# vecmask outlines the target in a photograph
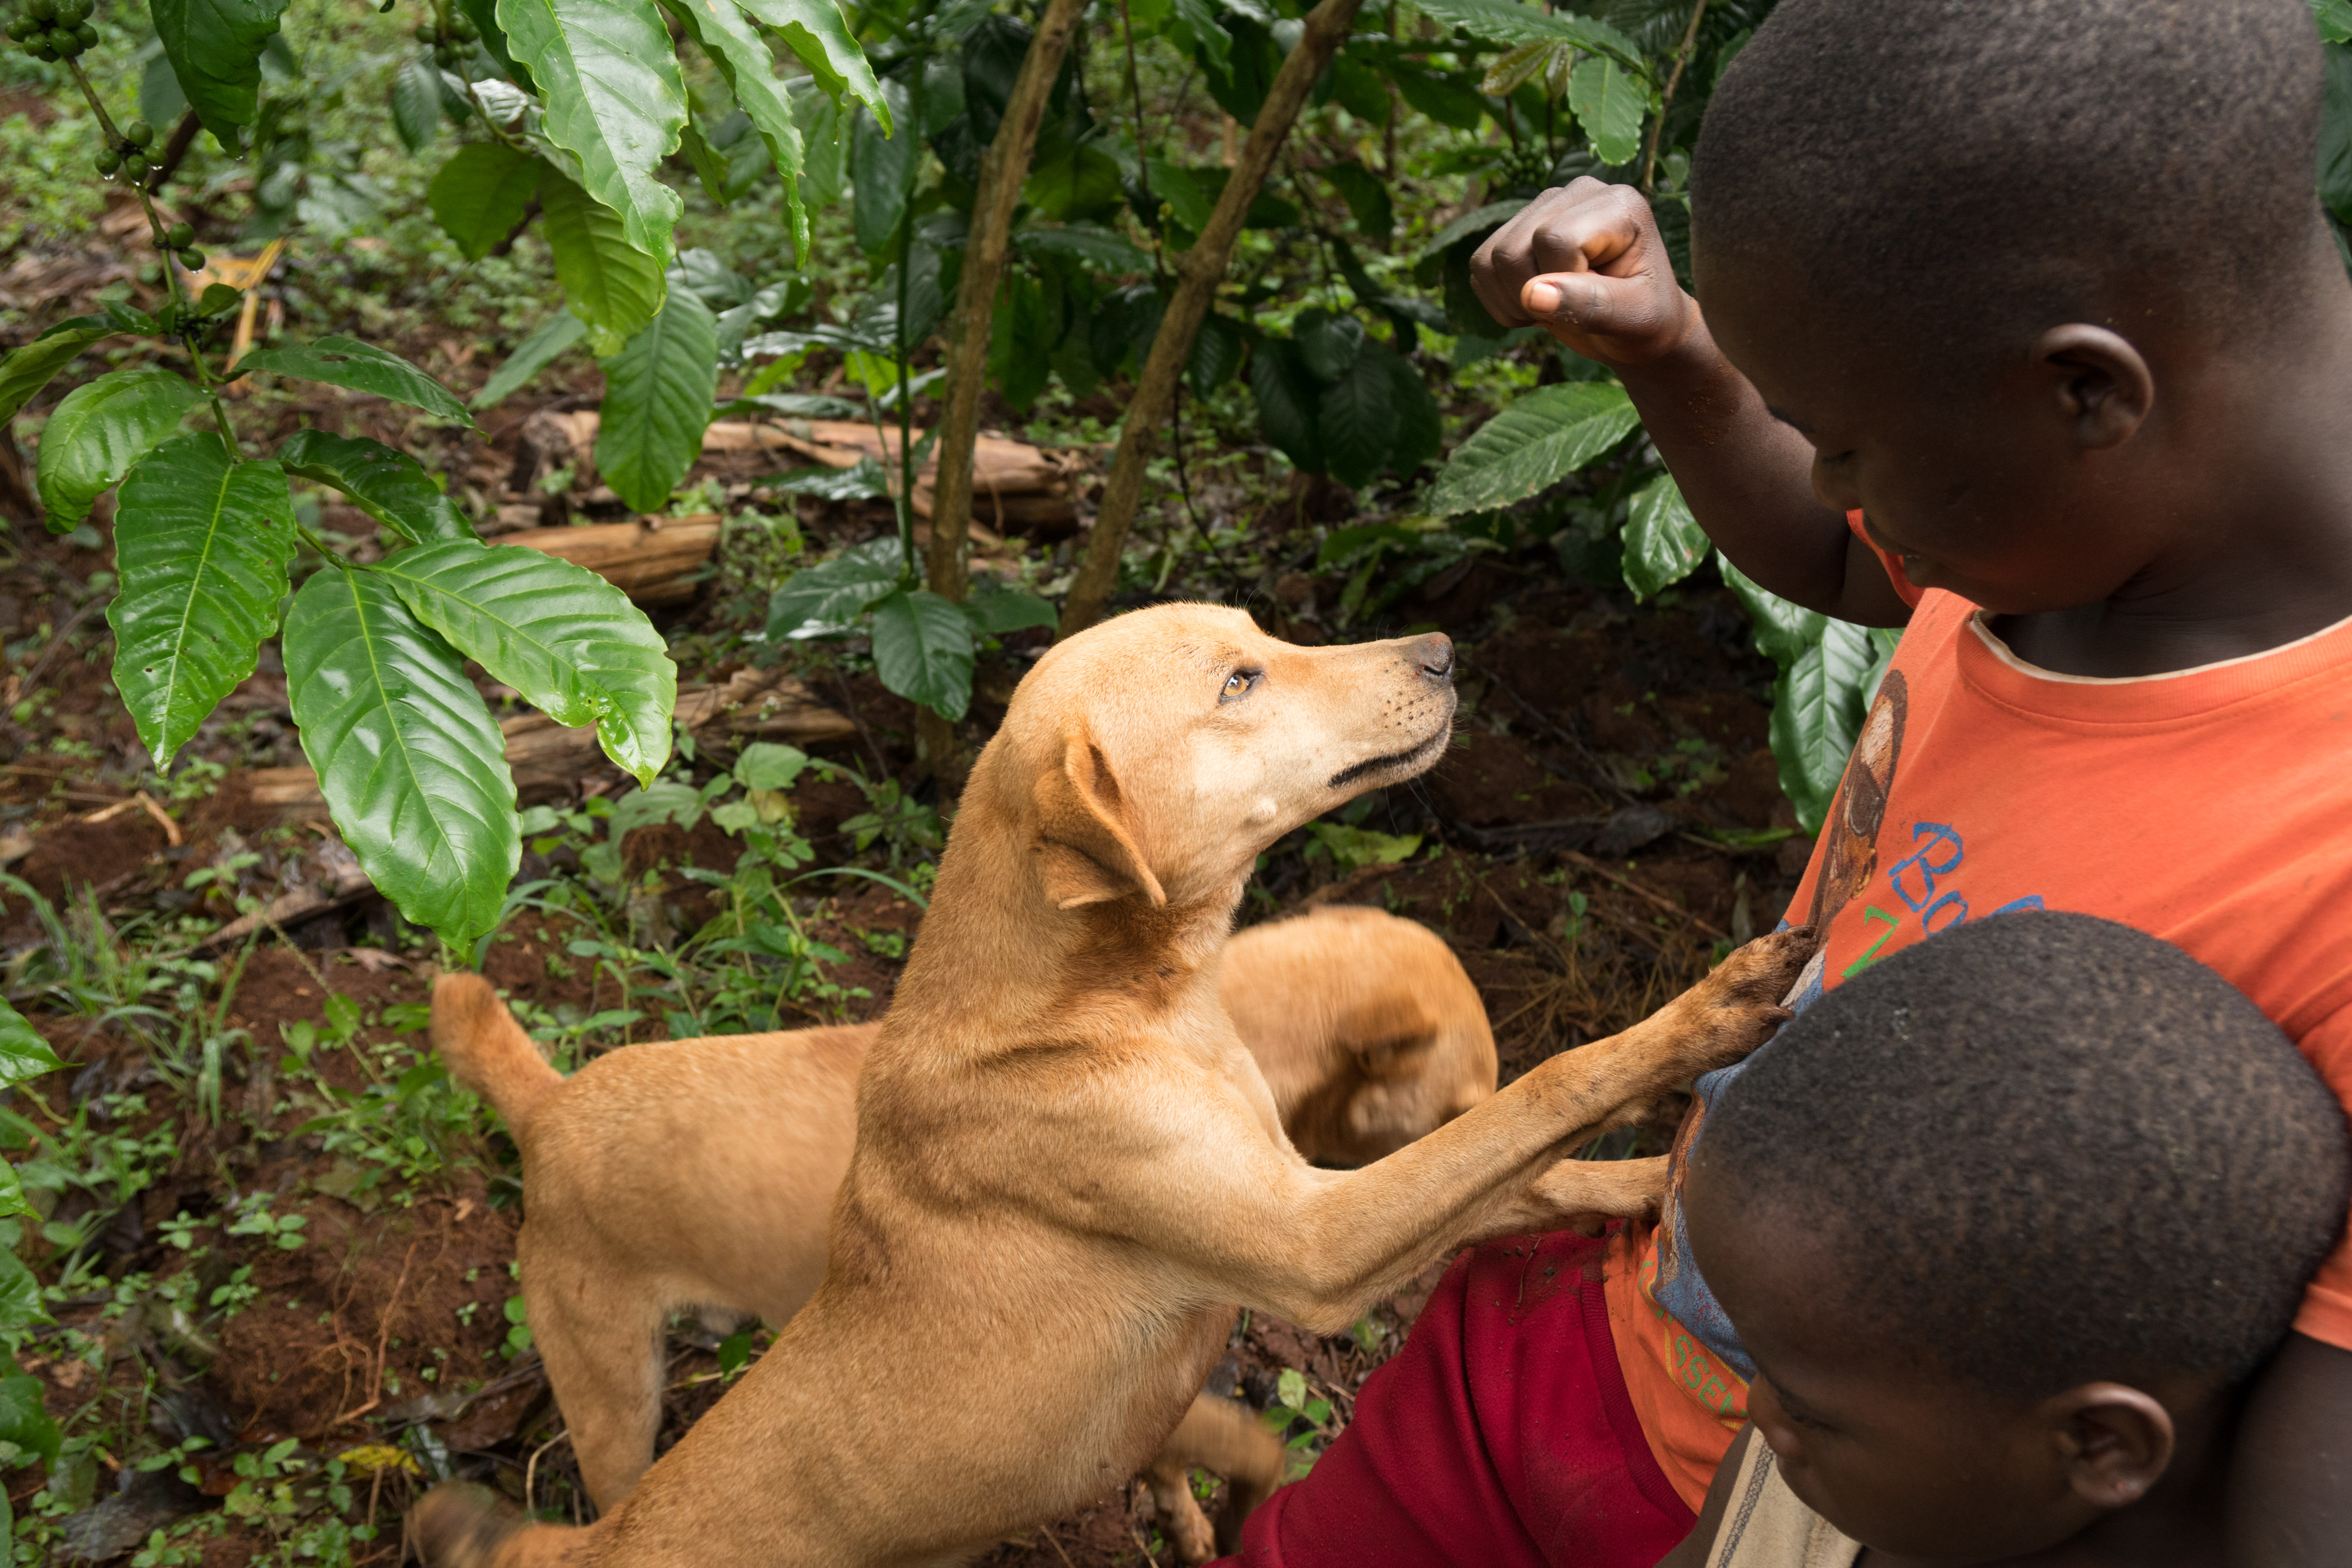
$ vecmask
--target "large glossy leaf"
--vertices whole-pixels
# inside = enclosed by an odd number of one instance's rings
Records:
[[[826,92],[838,101],[845,95],[863,103],[881,117],[885,130],[893,128],[901,106],[887,101],[861,48],[851,35],[840,8],[830,0],[744,0],[743,8],[766,26],[776,29]]]
[[[486,141],[461,147],[437,172],[427,190],[427,204],[436,221],[470,261],[481,259],[520,224],[547,167],[542,160],[499,142]]]
[[[1059,618],[1052,604],[1040,597],[1012,587],[991,573],[975,573],[970,580],[970,594],[963,608],[974,630],[986,634],[999,634],[1035,627],[1055,626]]]
[[[274,630],[295,545],[295,518],[284,473],[276,463],[234,462],[216,435],[198,433],[163,442],[131,469],[121,486],[114,529],[120,586],[107,614],[117,642],[112,680],[160,773],[224,695],[255,670],[257,644]]]
[[[782,183],[796,261],[805,261],[810,242],[809,221],[799,189],[805,149],[783,81],[777,78],[767,44],[732,0],[672,0],[677,13],[725,77],[739,106],[761,133]],[[840,16],[825,4],[838,27]]]
[[[772,593],[764,633],[770,640],[800,639],[842,632],[853,626],[867,607],[899,588],[902,559],[898,539],[887,536],[851,548],[832,559],[796,572]]]
[[[716,391],[717,324],[710,311],[688,288],[673,288],[661,312],[616,355],[603,361],[606,390],[594,451],[598,473],[623,500],[638,512],[658,512],[699,453]]]
[[[38,1033],[14,1008],[0,998],[0,1085],[15,1085],[60,1069],[65,1065]]]
[[[886,85],[883,94],[891,112],[881,115],[863,108],[855,117],[850,141],[853,229],[857,245],[869,256],[877,256],[888,248],[895,239],[906,209],[909,172],[919,143],[911,134],[894,136],[885,128],[895,119],[902,122],[908,115],[908,96],[905,88],[895,80]]]
[[[543,228],[559,280],[573,311],[589,328],[591,352],[601,358],[612,355],[653,319],[663,305],[666,290],[664,267],[654,256],[629,243],[622,218],[551,167],[543,173],[540,188]]]
[[[40,1285],[29,1270],[13,1251],[0,1252],[0,1330],[20,1329],[30,1323],[54,1322],[43,1305]]]
[[[1399,476],[1411,476],[1424,463],[1438,455],[1443,439],[1441,411],[1421,375],[1404,356],[1377,343],[1366,350],[1376,358],[1390,378],[1392,401],[1398,414],[1397,431],[1390,465]]]
[[[1267,441],[1284,453],[1299,471],[1318,474],[1325,471],[1318,416],[1318,389],[1296,344],[1287,340],[1267,338],[1259,340],[1250,358],[1249,381],[1258,408],[1260,427]]]
[[[846,182],[848,141],[846,111],[807,78],[786,82],[786,93],[804,146],[801,196],[805,205],[814,208],[830,207],[839,200]]]
[[[684,88],[667,28],[651,0],[497,0],[497,17],[514,56],[528,67],[541,87],[548,140],[578,157],[585,191],[619,215],[629,244],[659,262],[667,262],[682,199],[655,175],[658,163],[677,147],[687,113]]]
[[[376,347],[347,337],[332,334],[310,344],[257,350],[247,353],[233,369],[237,374],[264,371],[370,393],[472,426],[471,415],[451,392],[407,361]]]
[[[87,347],[118,329],[100,318],[80,318],[60,323],[0,359],[0,425],[5,423]]]
[[[277,34],[287,0],[151,0],[150,12],[159,39],[184,95],[202,124],[226,146],[237,146],[239,128],[252,123],[257,116],[261,52],[269,37]]]
[[[546,366],[579,342],[588,330],[585,321],[567,310],[560,310],[551,315],[514,350],[478,392],[470,404],[478,412],[487,409],[526,384]]]
[[[173,434],[190,409],[204,401],[202,393],[177,372],[138,365],[109,372],[68,393],[58,404],[43,431],[37,465],[37,484],[51,533],[68,533],[86,517],[93,501],[159,443]]]
[[[1343,374],[1322,388],[1318,413],[1319,442],[1331,477],[1350,488],[1360,488],[1375,477],[1389,462],[1396,438],[1399,420],[1394,384],[1381,359],[1381,346],[1365,342],[1353,356]]]
[[[1807,832],[1818,832],[1859,732],[1864,715],[1863,688],[1875,661],[1876,650],[1863,628],[1825,617],[1818,640],[1801,653],[1777,683],[1769,734],[1783,788]]]
[[[1428,504],[1433,515],[1444,516],[1503,507],[1537,494],[1592,461],[1632,431],[1639,421],[1628,395],[1615,382],[1588,382],[1545,387],[1515,401],[1458,446],[1435,484]]]
[[[502,737],[453,648],[409,612],[391,582],[373,571],[330,567],[318,571],[295,596],[283,637],[289,706],[336,825],[372,881],[408,919],[458,945],[495,925],[520,852],[514,784],[504,759]]]
[[[390,98],[395,131],[404,147],[412,153],[420,152],[435,139],[442,120],[441,87],[437,72],[428,61],[414,57],[403,63],[395,75]]]
[[[46,1413],[45,1385],[40,1379],[12,1369],[11,1371],[0,1379],[0,1438],[27,1454],[38,1454],[45,1462],[54,1463],[58,1455],[62,1435],[56,1422]],[[9,1214],[29,1213],[12,1170],[6,1173],[6,1184],[14,1199]]]
[[[961,607],[925,590],[890,593],[873,606],[873,647],[877,674],[887,688],[952,720],[962,718],[969,706],[973,668],[973,625]]]
[[[1640,151],[1640,127],[1648,101],[1646,86],[1612,59],[1596,57],[1579,61],[1571,73],[1568,93],[1570,106],[1585,131],[1595,154],[1607,165],[1630,165]]]
[[[1444,25],[1460,27],[1475,39],[1507,45],[1559,40],[1612,57],[1627,66],[1642,69],[1644,61],[1634,40],[1607,24],[1585,16],[1545,11],[1513,0],[1429,0],[1415,6],[1419,12]]]
[[[594,573],[537,549],[445,541],[393,555],[378,570],[418,619],[558,722],[569,726],[595,725],[603,748],[613,761],[647,786],[668,758],[677,676],[661,635],[624,593]]]
[[[1646,599],[1686,577],[1705,560],[1713,545],[1694,517],[1672,475],[1664,475],[1633,497],[1622,538],[1623,577],[1637,599]]]
[[[276,459],[286,471],[333,486],[370,517],[414,543],[478,538],[470,521],[415,458],[370,438],[339,436],[311,429],[299,430],[282,445]]]
[[[1775,595],[1750,579],[1718,550],[1716,557],[1718,571],[1749,614],[1756,647],[1785,671],[1819,640],[1828,617]]]
[[[1244,330],[1235,319],[1213,311],[1203,318],[1187,361],[1186,381],[1199,397],[1207,399],[1239,370],[1247,342]]]

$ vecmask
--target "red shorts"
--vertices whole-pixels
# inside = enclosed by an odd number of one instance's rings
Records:
[[[1236,1563],[1248,1568],[1365,1568],[1369,1565],[1462,1564],[1471,1568],[1652,1568],[1696,1522],[1654,1458],[1629,1399],[1611,1333],[1600,1272],[1605,1240],[1562,1233],[1489,1243],[1468,1252],[1450,1269],[1398,1354],[1366,1381],[1350,1423],[1305,1479],[1278,1490],[1249,1521]]]

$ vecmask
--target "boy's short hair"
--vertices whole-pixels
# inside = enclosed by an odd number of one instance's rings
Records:
[[[2344,1109],[2290,1041],[2237,988],[2182,951],[2124,925],[2080,915],[2029,913],[1975,920],[1905,950],[1824,996],[1758,1053],[1709,1113],[1695,1157],[1709,1186],[1750,1213],[1829,1237],[1842,1274],[1822,1287],[1885,1353],[1994,1392],[2038,1398],[2088,1381],[2187,1375],[2233,1382],[2254,1371],[2289,1330],[2307,1279],[2345,1228],[2352,1160]]]
[[[2323,83],[2319,35],[2305,0],[1783,0],[1727,69],[1706,112],[1691,172],[1695,233],[1706,247],[1738,258],[1778,254],[1936,355],[2006,350],[2002,338],[2082,319],[2131,331],[2151,302],[2168,317],[2218,329],[2260,327],[2258,307],[2321,234],[2314,173]]]

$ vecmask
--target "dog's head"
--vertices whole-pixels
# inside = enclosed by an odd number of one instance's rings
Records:
[[[1020,684],[991,752],[992,786],[1025,823],[1025,844],[1047,898],[1065,909],[1136,896],[1153,905],[1185,904],[1237,888],[1259,852],[1283,834],[1364,791],[1417,775],[1444,754],[1454,709],[1452,643],[1441,634],[1311,650],[1267,637],[1244,612],[1209,605],[1174,604],[1139,611],[1094,627],[1051,650]]]
[[[1335,1166],[1362,1166],[1393,1153],[1480,1103],[1496,1091],[1499,1061],[1484,1006],[1475,987],[1444,940],[1423,925],[1370,908],[1342,906],[1244,930],[1227,944],[1222,1000],[1274,1085],[1292,1142],[1310,1162]]]

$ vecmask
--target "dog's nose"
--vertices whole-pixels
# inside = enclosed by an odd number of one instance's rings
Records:
[[[1409,654],[1422,674],[1433,681],[1451,682],[1454,662],[1454,646],[1445,634],[1433,632],[1417,639]]]

